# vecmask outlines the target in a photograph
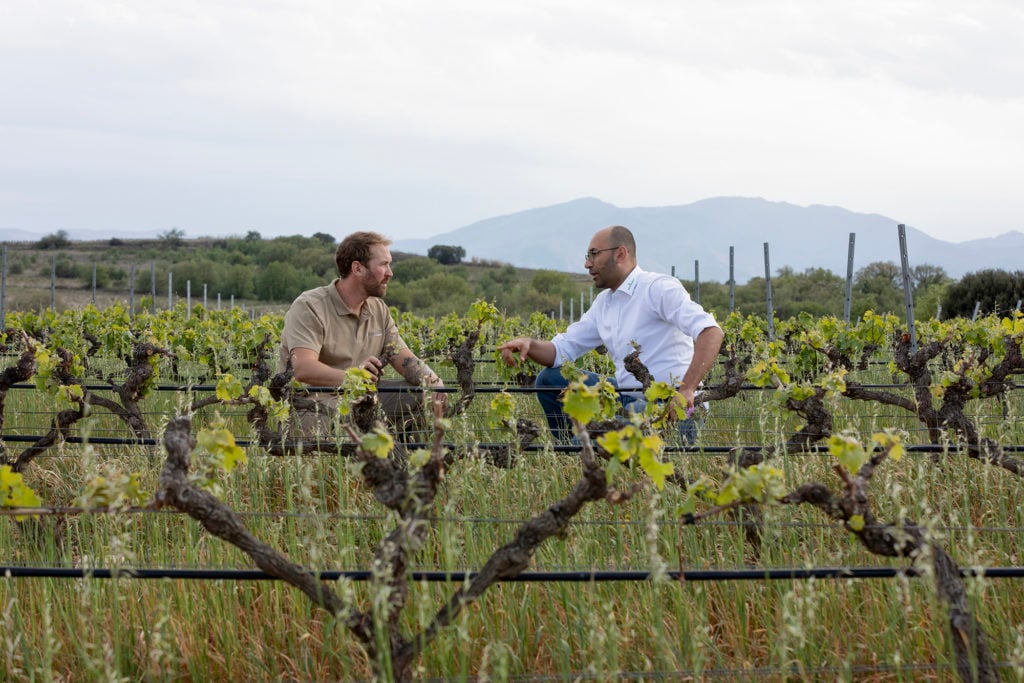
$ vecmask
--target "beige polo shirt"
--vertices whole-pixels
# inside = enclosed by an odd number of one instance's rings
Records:
[[[384,361],[385,347],[395,352],[408,347],[402,338],[385,302],[379,297],[368,297],[358,316],[347,307],[337,290],[335,280],[332,284],[306,291],[297,297],[285,315],[278,366],[278,373],[284,370],[292,349],[307,348],[317,352],[319,360],[325,364],[338,369],[348,369],[372,355]]]

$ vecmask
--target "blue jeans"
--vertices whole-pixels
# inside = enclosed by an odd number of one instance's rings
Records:
[[[560,367],[555,367],[542,369],[535,380],[535,387],[543,390],[536,393],[552,434],[557,443],[570,443],[574,437],[570,420],[561,407],[560,390],[569,386],[569,380],[562,376]],[[677,428],[684,444],[693,446],[697,436],[697,423],[690,418],[677,422]],[[646,399],[634,395],[620,393],[619,398],[624,411],[643,412],[646,407]],[[598,382],[602,376],[591,372],[583,372],[585,385],[592,386]],[[618,389],[615,378],[611,377],[609,381]]]

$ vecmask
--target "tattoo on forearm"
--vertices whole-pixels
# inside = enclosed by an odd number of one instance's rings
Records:
[[[402,363],[402,375],[409,384],[418,385],[425,381],[428,383],[435,383],[438,379],[431,369],[419,359],[414,357],[406,358]]]
[[[388,342],[385,346],[380,356],[382,363],[386,365],[391,363],[393,358],[397,355],[398,351],[395,344],[392,342]]]

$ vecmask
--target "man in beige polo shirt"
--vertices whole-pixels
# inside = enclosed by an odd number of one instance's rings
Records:
[[[337,387],[343,383],[346,369],[360,367],[369,371],[381,387],[444,387],[440,378],[410,350],[400,335],[383,297],[392,276],[389,238],[373,232],[355,232],[346,237],[337,248],[335,259],[339,277],[330,284],[304,292],[296,298],[285,315],[278,366],[278,371],[283,371],[290,357],[295,378],[302,383],[316,387]],[[412,428],[422,415],[422,392],[381,392],[379,396],[384,413],[401,432]],[[337,397],[328,393],[314,393],[316,398],[330,407],[326,419],[308,415],[300,416],[303,428],[326,435]],[[386,365],[391,365],[403,380],[381,380]]]

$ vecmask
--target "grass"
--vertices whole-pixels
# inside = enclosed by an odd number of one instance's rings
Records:
[[[944,612],[927,578],[742,581],[520,582],[499,583],[461,616],[416,663],[418,677],[451,680],[512,680],[535,677],[559,680],[686,679],[935,681],[955,679]],[[353,636],[291,588],[270,581],[12,578],[1,579],[0,678],[16,681],[122,680],[126,681],[359,680],[370,678],[370,667]],[[755,554],[734,519],[725,515],[696,526],[679,526],[674,517],[684,492],[670,486],[656,497],[650,490],[619,506],[602,503],[587,507],[564,537],[542,545],[530,570],[555,571],[817,567],[905,567],[906,562],[873,556],[814,509],[767,508],[762,553]],[[250,447],[248,463],[224,482],[224,497],[257,536],[310,568],[365,570],[376,543],[392,526],[348,461],[332,456],[272,458]],[[870,491],[882,519],[908,517],[928,526],[963,566],[1018,566],[1024,551],[1023,483],[1011,473],[953,454],[912,453],[879,469]],[[530,450],[510,469],[498,469],[477,458],[450,466],[434,512],[436,520],[414,570],[473,571],[525,521],[565,495],[580,474],[577,458]],[[205,534],[197,523],[176,513],[115,514],[0,522],[0,543],[6,564],[32,566],[252,568],[239,551]],[[65,444],[30,466],[25,478],[50,505],[70,505],[92,476],[139,471],[146,491],[154,491],[163,457],[160,447]],[[1024,595],[1019,579],[969,579],[970,605],[986,629],[997,660],[1014,664],[1002,673],[1009,680],[1024,680]],[[704,447],[779,443],[797,424],[765,392],[752,392],[715,406],[701,440]],[[5,435],[45,427],[48,403],[36,391],[18,391],[9,398]],[[1019,391],[1006,409],[987,404],[973,407],[986,432],[1006,443],[1022,444]],[[912,442],[922,439],[913,421],[875,406],[846,403],[840,422],[866,433],[894,423],[909,429]],[[789,487],[812,480],[839,486],[826,454],[778,456]],[[427,623],[456,586],[424,582],[414,586],[405,624],[410,631]],[[673,453],[669,456],[687,476],[720,479],[727,465],[722,452]],[[449,435],[459,441],[498,440],[482,430],[482,394],[469,415],[455,420]],[[177,396],[161,392],[146,401],[155,425],[176,406]],[[364,605],[373,598],[369,584],[343,581],[336,587]],[[90,434],[126,434],[111,417],[98,413]],[[517,395],[523,414],[541,418],[531,396]],[[242,417],[232,414],[236,435],[246,436]]]

